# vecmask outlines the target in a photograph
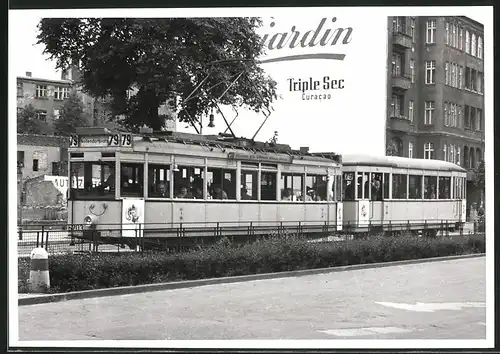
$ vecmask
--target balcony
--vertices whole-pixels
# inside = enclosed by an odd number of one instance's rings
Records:
[[[466,126],[464,129],[464,135],[469,138],[480,140],[484,140],[484,132],[480,131],[474,130],[471,128]]]
[[[412,47],[412,36],[408,35],[405,33],[397,31],[398,32],[393,32],[393,44],[400,47],[404,49],[411,49]]]
[[[410,77],[405,75],[401,76],[397,76],[393,75],[392,78],[392,87],[397,88],[402,90],[406,90],[410,89],[412,82],[411,84],[411,79]]]
[[[391,114],[389,125],[389,128],[394,131],[405,132],[410,132],[415,130],[415,126],[408,119],[408,118],[401,115],[397,115]]]

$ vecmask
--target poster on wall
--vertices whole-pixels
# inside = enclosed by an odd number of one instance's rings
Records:
[[[371,142],[371,152],[381,155],[385,154],[387,31],[387,17],[374,18],[369,12],[362,11],[349,15],[334,8],[328,8],[321,12],[303,8],[310,13],[297,12],[286,15],[267,11],[257,32],[261,36],[265,53],[259,58],[260,66],[276,83],[277,98],[273,103],[269,117],[254,139],[260,141],[269,141],[277,131],[278,143],[287,144],[294,148],[307,147],[314,152],[329,152],[352,154],[365,152],[366,140]],[[252,138],[266,118],[264,114],[238,108],[237,117],[231,127],[236,136]],[[204,134],[217,134],[226,130],[226,125],[220,114],[216,114],[214,128],[204,127]],[[230,122],[236,114],[232,107],[223,107],[222,112]],[[192,132],[191,128],[180,125],[178,129]]]
[[[144,217],[145,203],[144,199],[140,198],[124,198],[122,201],[122,237],[131,237],[129,238],[142,237],[143,235]]]

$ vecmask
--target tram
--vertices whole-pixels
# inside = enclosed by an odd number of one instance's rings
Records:
[[[286,145],[265,143],[223,134],[208,136],[166,131],[161,133],[142,128],[139,134],[115,132],[102,128],[81,128],[70,138],[69,157],[69,179],[71,183],[68,198],[68,227],[72,236],[106,243],[136,246],[138,242],[145,247],[166,247],[180,237],[187,242],[204,243],[225,235],[243,238],[269,234],[271,230],[298,232],[304,235],[319,236],[343,229],[342,194],[341,155],[309,153],[307,149],[295,150]]]
[[[466,220],[466,170],[455,164],[446,161],[388,156],[342,155],[343,210],[344,228],[346,232],[361,233],[382,231],[386,233],[395,232],[402,230],[418,232],[434,237],[438,231],[445,228],[452,231],[463,226]]]

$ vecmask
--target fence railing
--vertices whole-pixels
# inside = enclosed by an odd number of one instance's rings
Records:
[[[337,231],[337,225],[322,221],[312,222],[297,221],[269,222],[193,222],[158,224],[140,224],[131,226],[120,224],[100,224],[98,229],[86,230],[82,224],[36,223],[18,225],[17,238],[18,256],[28,256],[34,247],[43,247],[51,254],[71,252],[127,252],[155,248],[172,251],[179,251],[216,242],[223,237],[227,237],[234,243],[246,243],[262,237],[295,235],[313,239],[318,239],[330,235],[335,235],[347,240],[346,236],[368,235],[386,232],[399,233],[412,232],[420,234],[416,231],[435,230],[435,236],[465,236],[473,233],[484,232],[477,223],[471,228],[465,228],[463,224],[458,224],[454,221],[448,220],[440,220],[431,222],[416,220],[393,221],[385,223],[373,220],[364,224],[348,222],[342,225],[342,231]]]

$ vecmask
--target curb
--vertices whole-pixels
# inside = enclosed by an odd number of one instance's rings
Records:
[[[434,262],[482,257],[486,255],[484,253],[429,258],[377,263],[373,263],[325,268],[290,271],[274,273],[269,273],[249,275],[182,281],[164,283],[130,286],[71,292],[45,295],[39,294],[26,294],[27,296],[18,299],[18,306],[82,299],[131,294],[147,292],[178,289],[209,285],[224,284],[248,281],[272,279],[320,274],[385,267],[413,264]]]

